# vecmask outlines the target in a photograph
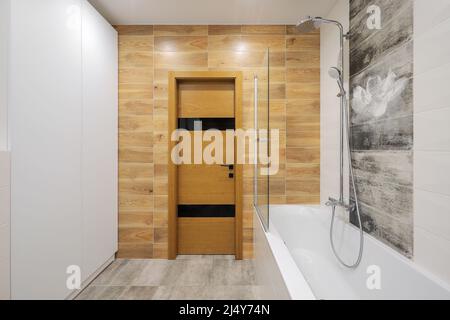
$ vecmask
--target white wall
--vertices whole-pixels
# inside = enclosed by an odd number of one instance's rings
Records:
[[[431,5],[429,1],[421,0],[415,0],[414,57],[415,70],[414,89],[414,147],[415,151],[414,166],[414,208],[414,261],[450,284],[450,131],[450,93],[449,86],[450,62],[450,0],[435,0]]]
[[[339,31],[334,25],[323,25],[321,28],[321,203],[324,204],[330,196],[338,199],[339,195],[339,161],[340,101],[337,95],[339,91],[336,81],[328,75],[329,68],[338,66],[339,48],[340,48],[339,37]],[[347,32],[349,28],[349,0],[338,0],[335,6],[325,17],[329,19],[334,19],[340,21],[344,27],[344,32]],[[349,184],[348,175],[347,145],[345,143],[344,183],[344,197],[348,199]],[[349,60],[348,55],[348,42],[346,42],[345,53],[345,86],[348,91]]]
[[[15,0],[12,4],[11,27],[10,92],[11,172],[11,221],[12,299],[63,299],[71,293],[66,287],[67,267],[71,265],[81,266],[83,280],[115,253],[117,245],[116,233],[117,213],[117,178],[117,117],[117,59],[116,55],[117,35],[107,23],[94,14],[84,0]],[[89,36],[82,32],[86,25]],[[98,54],[105,54],[102,63]]]
[[[10,298],[10,164],[8,148],[8,124],[7,120],[8,86],[8,61],[9,39],[9,30],[10,0],[4,0],[0,2],[0,300]]]

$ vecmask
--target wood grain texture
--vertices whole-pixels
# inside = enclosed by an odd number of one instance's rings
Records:
[[[234,218],[178,218],[178,253],[191,255],[196,254],[220,254],[231,255],[235,254],[235,225]]]
[[[178,167],[178,204],[188,205],[215,204],[235,204],[235,196],[234,179],[230,179],[228,176],[229,171],[227,167],[222,167],[219,165],[182,165]]]
[[[175,37],[171,36],[159,36],[155,38],[155,50],[161,52],[186,52],[205,51],[208,46],[208,40],[207,36],[179,36]]]
[[[153,207],[154,203],[153,194],[153,89],[153,26],[118,26],[119,36],[119,249],[118,256],[123,258],[152,257],[154,231],[152,227],[153,223]]]
[[[191,35],[191,36],[198,35],[208,35],[208,25],[155,25],[153,29],[155,36],[170,36]]]
[[[169,146],[168,135],[170,107],[168,102],[170,88],[169,71],[240,71],[244,74],[240,82],[243,88],[241,125],[245,129],[253,127],[253,75],[257,74],[261,82],[267,81],[267,64],[266,47],[271,46],[270,64],[271,126],[281,130],[280,170],[273,180],[272,187],[276,194],[270,194],[270,201],[275,204],[292,203],[319,203],[316,192],[299,194],[297,190],[297,179],[319,175],[318,170],[311,173],[304,172],[295,165],[314,165],[320,154],[308,155],[298,154],[302,148],[318,146],[317,133],[320,129],[320,99],[318,92],[320,57],[319,39],[321,34],[317,31],[306,35],[300,34],[294,26],[276,25],[272,26],[258,25],[160,26],[115,26],[119,33],[120,101],[119,110],[120,118],[119,178],[123,182],[120,194],[123,205],[119,214],[144,214],[148,218],[136,219],[132,224],[126,219],[119,222],[122,228],[152,228],[153,238],[144,241],[138,236],[125,237],[130,241],[119,245],[119,256],[127,258],[165,258],[169,257],[168,240],[171,235],[168,229],[170,196],[168,181],[170,170],[167,164]],[[253,254],[252,243],[251,206],[252,188],[242,186],[244,194],[243,206],[242,245],[243,258],[251,258]],[[252,181],[253,166],[243,166],[237,169],[247,181]],[[152,189],[152,194],[140,195],[134,193]],[[260,88],[261,95],[267,95],[267,89]],[[290,173],[290,183],[286,180]]]
[[[184,165],[176,166],[172,161],[168,160],[169,173],[168,178],[169,201],[168,210],[169,217],[168,236],[168,259],[173,259],[181,252],[213,253],[218,255],[223,251],[220,246],[216,247],[217,238],[208,232],[201,236],[196,236],[204,241],[198,243],[195,236],[197,226],[193,223],[184,226],[184,230],[180,231],[180,220],[177,216],[177,204],[235,204],[235,217],[231,219],[234,227],[231,231],[233,252],[238,260],[243,258],[242,204],[243,186],[242,187],[243,174],[242,165],[235,165],[233,180],[228,177],[228,169],[217,165],[208,166],[204,165]],[[198,110],[204,112],[211,108],[211,113],[206,115],[217,117],[216,112],[220,117],[222,110],[213,108],[219,99],[224,100],[226,105],[232,106],[227,115],[235,118],[235,128],[242,128],[242,73],[234,71],[171,71],[169,75],[169,135],[177,126],[177,121],[179,116],[194,117],[199,117]],[[188,108],[199,103],[197,101],[207,101],[202,108]],[[168,145],[168,150],[172,150],[177,141],[169,140]],[[189,250],[180,252],[180,247],[184,246],[186,240]],[[226,226],[218,226],[216,232],[220,234],[220,230]],[[182,234],[188,234],[190,238],[180,238]],[[187,99],[183,96],[186,90],[188,92]],[[203,242],[208,243],[206,250]],[[185,108],[186,100],[189,107]],[[199,224],[202,220],[195,219]],[[237,145],[235,140],[235,155]],[[228,237],[221,235],[225,240]],[[208,95],[212,92],[213,96]]]
[[[177,168],[171,161],[167,161],[168,171],[167,179],[171,182],[168,186],[168,237],[169,239],[167,244],[168,248],[168,259],[175,259],[178,251],[178,224],[176,212],[177,212],[178,194],[178,179]],[[168,130],[169,137],[173,131],[177,128],[177,121],[178,117],[177,112],[178,105],[177,96],[177,81],[175,72],[169,72],[169,90]],[[176,142],[169,139],[167,153],[175,147]]]
[[[320,204],[320,31],[300,35],[295,28],[288,26],[287,31],[288,35],[286,39],[286,146],[286,165],[285,198],[287,204]]]
[[[211,117],[218,118],[234,118],[235,111],[234,108],[234,98],[235,94],[234,89],[234,82],[226,81],[190,81],[180,83],[178,87],[178,117],[183,118],[207,118]]]

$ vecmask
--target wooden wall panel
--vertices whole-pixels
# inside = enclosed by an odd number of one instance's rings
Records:
[[[153,28],[148,26],[118,26],[119,36],[119,248],[118,257],[131,258],[153,258],[153,253],[153,183],[153,83]]]
[[[288,35],[286,41],[287,66],[286,77],[286,154],[286,204],[320,204],[320,33],[300,34],[296,29],[288,27],[287,31]]]
[[[243,129],[253,128],[253,75],[257,74],[261,83],[268,80],[266,69],[266,47],[271,46],[270,63],[271,127],[280,129],[280,169],[277,175],[271,177],[271,203],[299,203],[308,204],[319,203],[320,159],[320,33],[300,34],[294,26],[274,25],[252,25],[168,26],[157,25],[153,26],[118,26],[120,82],[119,88],[120,144],[119,152],[120,212],[119,230],[120,234],[119,256],[137,258],[167,258],[167,209],[168,187],[167,183],[168,139],[167,135],[168,103],[168,71],[234,70],[242,71],[244,75],[243,116]],[[243,205],[244,243],[244,258],[251,258],[253,254],[252,166],[248,165],[244,167],[244,201]],[[261,85],[261,107],[266,103],[267,90]]]

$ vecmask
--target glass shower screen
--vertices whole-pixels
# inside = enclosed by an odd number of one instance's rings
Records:
[[[254,84],[254,122],[255,132],[254,165],[254,207],[266,231],[269,229],[269,176],[264,174],[264,170],[268,166],[261,161],[264,157],[268,158],[270,152],[269,141],[269,97],[269,83],[270,85],[269,58],[270,53],[268,49],[264,58],[264,67],[255,71]]]

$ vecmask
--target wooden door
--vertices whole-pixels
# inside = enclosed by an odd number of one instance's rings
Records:
[[[173,259],[178,254],[235,254],[237,259],[242,259],[242,166],[232,161],[226,161],[226,145],[224,145],[223,156],[223,162],[218,164],[194,163],[194,149],[191,153],[192,164],[175,165],[169,158],[169,257]],[[242,82],[240,73],[226,72],[177,72],[171,74],[169,93],[170,103],[169,119],[170,125],[169,130],[178,129],[188,130],[191,137],[201,134],[210,129],[218,129],[222,134],[222,140],[226,142],[225,131],[241,127],[241,104]],[[201,149],[205,149],[210,142],[203,142]],[[171,151],[176,142],[170,141],[169,146]],[[197,140],[192,138],[192,149]]]

